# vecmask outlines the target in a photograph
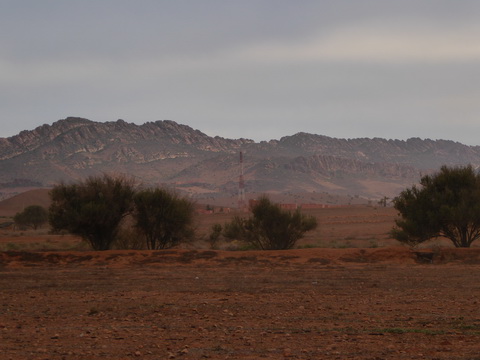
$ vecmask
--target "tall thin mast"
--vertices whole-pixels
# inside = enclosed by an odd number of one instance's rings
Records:
[[[238,209],[243,210],[247,209],[246,208],[245,191],[244,172],[243,157],[243,153],[244,152],[240,151],[240,168],[239,183],[238,204]]]

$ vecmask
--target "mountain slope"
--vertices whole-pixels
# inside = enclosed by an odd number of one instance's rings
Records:
[[[396,195],[401,189],[418,181],[420,174],[430,172],[445,164],[450,165],[471,164],[478,168],[480,164],[480,148],[468,146],[451,141],[413,138],[405,141],[380,139],[338,139],[320,135],[301,133],[275,140],[257,143],[247,139],[226,139],[219,137],[211,137],[198,130],[167,120],[136,125],[120,120],[114,122],[100,123],[80,118],[69,118],[6,138],[0,138],[0,183],[23,182],[41,182],[45,187],[60,181],[70,181],[105,172],[129,174],[148,184],[165,184],[193,193],[214,196],[233,196],[237,193],[239,173],[239,151],[245,152],[244,174],[247,192],[330,192],[342,194],[352,194],[374,198]]]

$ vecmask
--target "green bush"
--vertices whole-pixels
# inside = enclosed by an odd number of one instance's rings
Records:
[[[148,249],[163,249],[175,246],[193,237],[194,233],[193,221],[194,219],[194,206],[193,202],[187,199],[165,189],[156,188],[154,189],[145,189],[135,194],[134,198],[135,210],[133,214],[136,228],[144,234]]]
[[[299,239],[303,237],[305,233],[314,229],[317,227],[317,221],[315,217],[302,214],[298,209],[292,212],[281,208],[280,205],[272,203],[269,198],[264,196],[251,208],[252,216],[248,218],[235,217],[231,222],[226,224],[224,228],[224,236],[232,239],[234,238],[243,240],[248,244],[257,249],[268,250],[279,250],[290,249],[294,247]]]
[[[48,222],[48,211],[44,207],[37,205],[33,205],[26,207],[23,211],[16,214],[13,219],[16,225],[21,228],[30,227],[36,230],[39,227],[44,224]]]
[[[208,238],[208,241],[212,249],[216,249],[218,247],[218,243],[221,237],[223,229],[221,224],[213,224],[211,228],[211,232]]]
[[[49,219],[53,232],[59,232],[64,230],[81,237],[89,243],[94,250],[106,250],[110,249],[118,233],[119,227],[124,217],[133,210],[134,180],[121,176],[116,176],[105,175],[100,177],[90,177],[83,181],[69,185],[62,183],[54,187],[50,193],[52,203],[49,210]]]
[[[399,212],[401,218],[396,220],[396,225],[391,232],[392,236],[401,242],[413,246],[434,238],[441,237],[447,238],[457,247],[468,247],[480,237],[480,176],[471,166],[450,168],[444,165],[438,173],[421,177],[420,187],[414,186],[405,190],[393,200],[394,206]]]

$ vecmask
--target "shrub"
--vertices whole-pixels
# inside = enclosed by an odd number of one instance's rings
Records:
[[[303,237],[305,233],[317,227],[317,221],[315,217],[302,214],[298,209],[292,212],[281,208],[280,205],[272,203],[269,198],[264,196],[251,208],[252,216],[248,219],[236,217],[224,227],[224,235],[228,238],[237,238],[243,240],[255,248],[265,250],[279,250],[290,249],[294,247],[297,241]]]
[[[23,211],[16,214],[13,219],[16,225],[21,228],[27,227],[31,227],[36,230],[39,227],[44,224],[48,221],[48,211],[44,207],[37,205],[33,205],[26,207]]]
[[[106,250],[110,249],[117,235],[121,221],[132,210],[134,190],[134,180],[121,176],[104,175],[100,177],[90,177],[83,181],[69,185],[62,183],[54,187],[50,193],[52,203],[49,210],[49,220],[53,231],[58,232],[64,230],[81,237],[91,245],[94,250]]]
[[[480,237],[480,177],[471,166],[450,168],[444,165],[438,173],[421,177],[420,187],[414,186],[405,190],[393,200],[394,206],[399,212],[401,218],[396,220],[396,226],[391,230],[391,235],[401,242],[414,246],[431,239],[439,237],[446,237],[457,247],[468,247]]]
[[[222,234],[222,229],[223,231],[222,225],[218,224],[213,224],[211,228],[211,232],[208,238],[208,242],[209,242],[211,249],[215,249],[218,247],[218,243]]]
[[[192,237],[194,233],[193,223],[194,217],[194,205],[192,201],[167,190],[157,188],[155,189],[146,189],[139,192],[134,196],[135,210],[133,215],[137,229],[143,233],[146,239],[148,249],[163,249],[172,247]]]
[[[134,228],[128,227],[124,227],[122,226],[117,235],[113,245],[113,249],[128,250],[141,250],[146,248],[146,244],[144,235]]]

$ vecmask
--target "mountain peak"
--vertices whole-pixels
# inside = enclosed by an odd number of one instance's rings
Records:
[[[413,138],[406,140],[388,140],[380,138],[341,139],[302,132],[276,140],[257,142],[247,139],[227,139],[217,136],[211,137],[200,131],[171,120],[160,120],[139,125],[121,120],[102,123],[79,117],[69,117],[49,125],[43,125],[29,131],[23,131],[16,136],[0,139],[0,183],[10,183],[14,180],[39,181],[45,185],[50,185],[62,180],[68,181],[82,178],[89,175],[109,172],[131,174],[148,184],[175,184],[175,188],[192,194],[203,193],[213,197],[221,194],[235,197],[238,189],[239,163],[238,152],[245,151],[244,174],[247,192],[303,192],[308,191],[356,194],[367,197],[394,196],[403,188],[418,181],[421,173],[427,173],[437,169],[442,165],[454,165],[471,164],[475,167],[480,167],[480,147],[472,147],[451,141]]]

